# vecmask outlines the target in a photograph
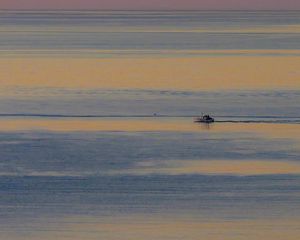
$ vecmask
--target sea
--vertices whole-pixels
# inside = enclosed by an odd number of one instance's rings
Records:
[[[298,240],[300,236],[300,17],[300,11],[33,11],[2,11],[0,13],[0,239],[7,240],[133,240],[201,239],[218,240]],[[193,118],[209,113],[216,121],[211,124],[195,123]]]

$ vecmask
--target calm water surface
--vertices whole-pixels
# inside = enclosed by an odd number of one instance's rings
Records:
[[[36,12],[0,11],[0,239],[11,240],[126,239],[177,239],[248,240],[252,239],[277,240],[298,240],[300,236],[300,71],[300,12],[104,12],[90,11]],[[209,112],[216,118],[216,122],[210,125],[193,123],[193,116]]]

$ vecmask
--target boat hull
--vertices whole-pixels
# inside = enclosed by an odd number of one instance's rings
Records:
[[[214,118],[210,118],[212,117],[208,118],[198,117],[194,119],[194,122],[203,123],[213,123],[215,121]]]

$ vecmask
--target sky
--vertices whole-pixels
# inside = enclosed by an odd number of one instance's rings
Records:
[[[114,10],[190,10],[203,10],[207,9],[222,10],[296,10],[300,10],[300,0],[226,0],[62,0],[0,0],[0,9],[94,9],[105,10],[109,9]]]

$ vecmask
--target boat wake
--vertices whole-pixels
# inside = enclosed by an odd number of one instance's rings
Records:
[[[119,114],[111,115],[97,115],[93,114],[89,115],[67,114],[46,114],[24,113],[0,113],[0,119],[3,118],[57,118],[93,118],[97,119],[108,118],[122,119],[122,118],[126,119],[135,118],[141,118],[158,119],[162,118],[167,119],[167,118],[174,119],[176,118],[181,119],[188,119],[192,118],[193,119],[198,116],[192,115],[167,115],[159,114],[153,113],[155,114],[137,115],[117,115]],[[214,123],[275,123],[296,124],[300,124],[300,117],[288,116],[223,116],[214,115]]]
[[[277,116],[218,116],[215,122],[224,123],[276,123],[295,124],[300,124],[300,117],[295,117]]]
[[[300,124],[300,119],[298,120],[217,120],[214,122],[221,123],[285,123],[296,124]]]

